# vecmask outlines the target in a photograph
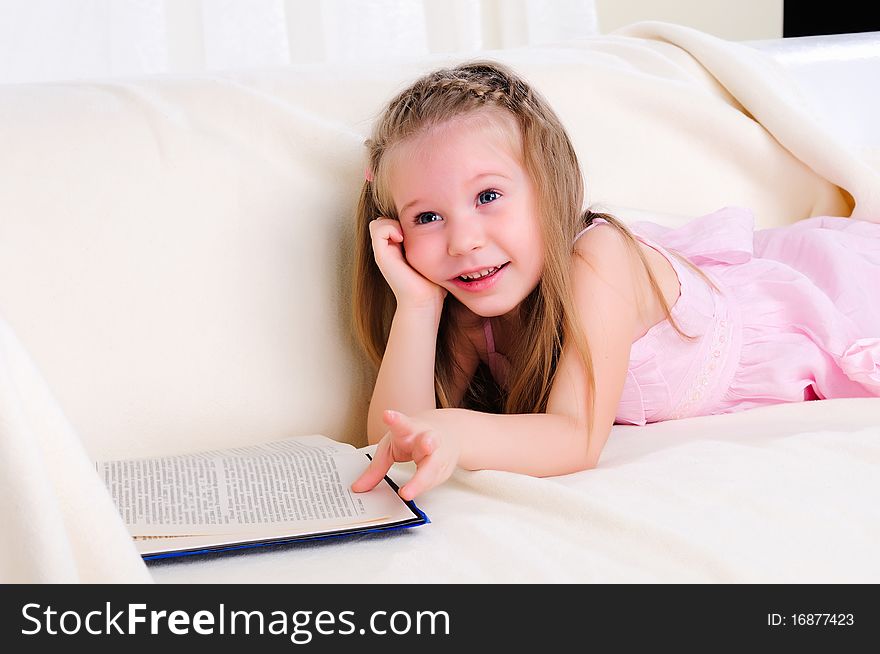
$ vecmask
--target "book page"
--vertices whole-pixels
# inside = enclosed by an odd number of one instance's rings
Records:
[[[271,533],[306,534],[352,526],[406,519],[414,514],[391,487],[384,482],[368,493],[353,493],[349,486],[367,467],[369,459],[350,445],[336,442],[323,436],[292,438],[253,446],[175,456],[100,462],[97,467],[131,534],[136,537],[247,534],[254,537]]]

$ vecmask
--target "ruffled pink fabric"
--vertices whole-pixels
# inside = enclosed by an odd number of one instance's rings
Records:
[[[880,224],[835,217],[813,217],[787,227],[755,231],[752,212],[730,206],[697,219],[676,230],[644,222],[631,227],[639,239],[666,255],[679,277],[682,292],[671,313],[687,333],[699,335],[692,343],[682,339],[664,320],[633,344],[628,377],[617,421],[638,424],[672,418],[737,411],[770,404],[823,398],[880,396],[880,302],[875,289],[880,288]],[[722,291],[715,294],[695,272],[668,254],[673,248],[699,267]],[[666,388],[659,388],[660,379],[665,379]]]
[[[849,347],[838,360],[840,367],[849,378],[865,386],[877,389],[877,394],[880,395],[880,338],[865,338],[857,340]]]
[[[654,245],[660,244],[662,249],[675,250],[682,254],[686,254],[688,259],[699,266],[703,264],[737,264],[749,261],[753,255],[754,220],[750,211],[736,207],[726,207],[694,220],[679,228],[675,229],[648,222],[637,222],[631,227],[635,234],[645,236],[642,240]]]

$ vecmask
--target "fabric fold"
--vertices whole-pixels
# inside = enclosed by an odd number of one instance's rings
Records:
[[[655,240],[665,248],[674,250],[685,255],[694,263],[698,265],[712,262],[730,264],[744,263],[752,258],[754,251],[753,238],[755,223],[753,212],[748,209],[739,207],[724,207],[714,212],[696,218],[681,227],[670,228],[649,222],[638,222],[632,225],[632,230]]]
[[[837,358],[837,363],[849,378],[867,387],[874,388],[880,395],[880,338],[863,338],[857,340],[848,347],[841,356]]]
[[[624,388],[618,406],[615,422],[643,426],[653,417],[650,413],[650,408],[645,401],[650,398],[653,406],[662,406],[669,403],[669,387],[659,367],[655,357],[649,354],[646,358],[634,358],[631,362],[624,384]]]

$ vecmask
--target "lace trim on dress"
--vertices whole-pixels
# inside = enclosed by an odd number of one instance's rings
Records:
[[[714,402],[715,398],[726,391],[739,356],[741,345],[737,326],[739,321],[738,316],[729,311],[715,293],[716,317],[709,342],[693,380],[669,416],[671,420],[703,414],[700,409],[708,403]]]
[[[720,320],[715,323],[711,342],[709,348],[709,353],[705,358],[698,373],[695,377],[691,386],[685,393],[682,400],[669,416],[673,419],[689,417],[700,404],[709,386],[710,378],[715,376],[722,353],[721,347],[730,337],[730,323],[725,320]]]

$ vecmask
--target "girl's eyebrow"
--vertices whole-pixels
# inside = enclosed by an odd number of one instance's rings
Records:
[[[507,180],[512,181],[510,177],[504,174],[497,172],[487,172],[478,174],[469,180],[467,183],[470,184],[480,179],[488,177],[499,177]],[[403,214],[414,205],[419,204],[422,200],[416,199],[405,204],[399,213]]]
[[[478,174],[470,180],[469,179],[469,183],[473,182],[485,177],[501,177],[507,179],[511,179],[505,174],[498,172],[486,172]]]

